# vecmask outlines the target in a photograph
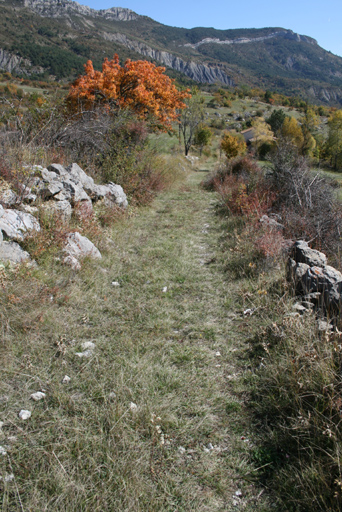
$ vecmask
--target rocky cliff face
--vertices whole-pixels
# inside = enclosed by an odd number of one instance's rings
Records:
[[[14,72],[21,75],[28,75],[32,73],[43,73],[43,68],[39,67],[33,67],[31,61],[28,59],[24,59],[18,56],[0,48],[0,69],[11,73]]]
[[[75,1],[69,0],[24,0],[24,6],[32,10],[41,16],[56,18],[65,17],[66,15],[75,14],[97,17],[102,17],[109,20],[129,21],[137,19],[139,16],[129,9],[119,7],[115,7],[105,10],[97,10],[81,5]]]
[[[341,103],[342,99],[342,91],[341,89],[325,87],[313,86],[311,86],[308,91],[308,92],[313,98],[318,99],[324,102],[330,103],[331,102],[337,102]]]
[[[206,38],[194,44],[190,43],[183,45],[195,49],[205,44],[231,45],[242,44],[250,44],[267,40],[277,37],[281,37],[287,39],[294,40],[300,42],[306,42],[317,45],[317,41],[315,39],[295,33],[290,30],[282,30],[267,35],[255,38],[246,38],[248,37],[221,40],[217,38]]]
[[[105,32],[102,34],[104,39],[114,42],[117,42],[134,51],[146,57],[148,57],[166,66],[183,73],[187,76],[195,81],[202,83],[210,83],[221,82],[232,87],[234,85],[233,81],[224,71],[223,67],[200,64],[193,61],[186,61],[167,52],[156,50],[143,43],[128,38],[123,34],[118,33],[114,34],[110,34]]]

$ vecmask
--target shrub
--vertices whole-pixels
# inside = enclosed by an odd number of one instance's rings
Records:
[[[294,146],[285,140],[280,140],[272,157],[272,172],[271,176],[272,186],[278,196],[274,206],[282,214],[287,236],[291,238],[310,240],[312,246],[325,252],[335,259],[334,263],[340,265],[337,261],[341,245],[340,235],[342,227],[342,208],[335,198],[335,193],[329,181],[319,174],[313,174],[306,158],[299,156]]]
[[[221,140],[221,148],[224,153],[228,159],[237,157],[239,155],[246,153],[247,147],[245,142],[242,136],[239,136],[226,132],[223,136]]]
[[[265,179],[262,169],[253,160],[248,157],[241,157],[230,161],[223,167],[208,177],[208,179],[202,184],[205,189],[217,191],[220,197],[221,204],[226,211],[234,215],[242,215],[253,219],[259,218],[270,209],[276,197],[275,193],[271,190],[269,182]]]

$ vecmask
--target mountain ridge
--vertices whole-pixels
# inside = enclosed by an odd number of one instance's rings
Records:
[[[128,21],[137,19],[139,15],[129,9],[118,7],[114,7],[107,9],[103,9],[97,10],[80,4],[73,0],[23,0],[24,6],[33,10],[43,17],[61,17],[65,16],[66,12],[71,13],[78,13],[82,15],[86,15],[96,17],[103,17],[106,19],[116,19],[122,21]]]
[[[315,39],[281,27],[268,27],[260,29],[235,29],[219,30],[201,27],[187,29],[167,26],[127,9],[116,7],[104,10],[95,10],[71,0],[0,0],[4,11],[0,24],[0,67],[19,74],[44,75],[53,75],[58,79],[73,79],[83,71],[83,65],[90,57],[96,68],[100,67],[104,57],[110,58],[117,52],[122,60],[126,58],[137,59],[142,57],[167,67],[167,71],[184,83],[221,83],[227,86],[246,85],[300,96],[310,101],[338,105],[342,104],[342,59],[321,48]]]

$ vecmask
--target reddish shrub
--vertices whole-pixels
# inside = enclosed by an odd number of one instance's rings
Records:
[[[238,215],[244,215],[248,217],[258,219],[270,209],[276,197],[275,193],[271,190],[266,181],[262,179],[258,181],[251,186],[246,180],[239,176],[229,175],[223,181],[217,180],[214,183],[216,189],[219,194],[224,205],[231,214]]]
[[[286,248],[288,244],[283,235],[278,231],[271,228],[263,232],[263,234],[254,241],[254,246],[262,256],[269,258],[274,258],[280,255],[285,248]]]

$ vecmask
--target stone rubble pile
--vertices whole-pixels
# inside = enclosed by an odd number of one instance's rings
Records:
[[[340,312],[342,303],[342,273],[327,264],[327,258],[325,254],[316,250],[310,248],[307,242],[303,241],[296,241],[292,248],[287,265],[287,280],[292,283],[296,294],[302,297],[308,303],[310,303],[332,316],[336,315]]]
[[[30,255],[22,249],[19,245],[29,233],[40,231],[40,226],[34,214],[41,209],[56,214],[66,223],[70,220],[74,207],[79,205],[88,211],[92,211],[94,203],[101,201],[108,206],[118,206],[125,209],[128,205],[127,197],[121,186],[111,183],[104,185],[99,185],[75,163],[65,168],[60,164],[51,164],[47,169],[37,165],[32,170],[33,176],[27,179],[27,183],[21,185],[20,194],[13,191],[7,183],[3,182],[0,188],[0,262],[17,264],[26,261],[30,261]],[[68,234],[64,249],[65,257],[62,261],[76,270],[80,269],[79,260],[87,256],[96,259],[102,258],[100,252],[87,238],[76,232]]]

